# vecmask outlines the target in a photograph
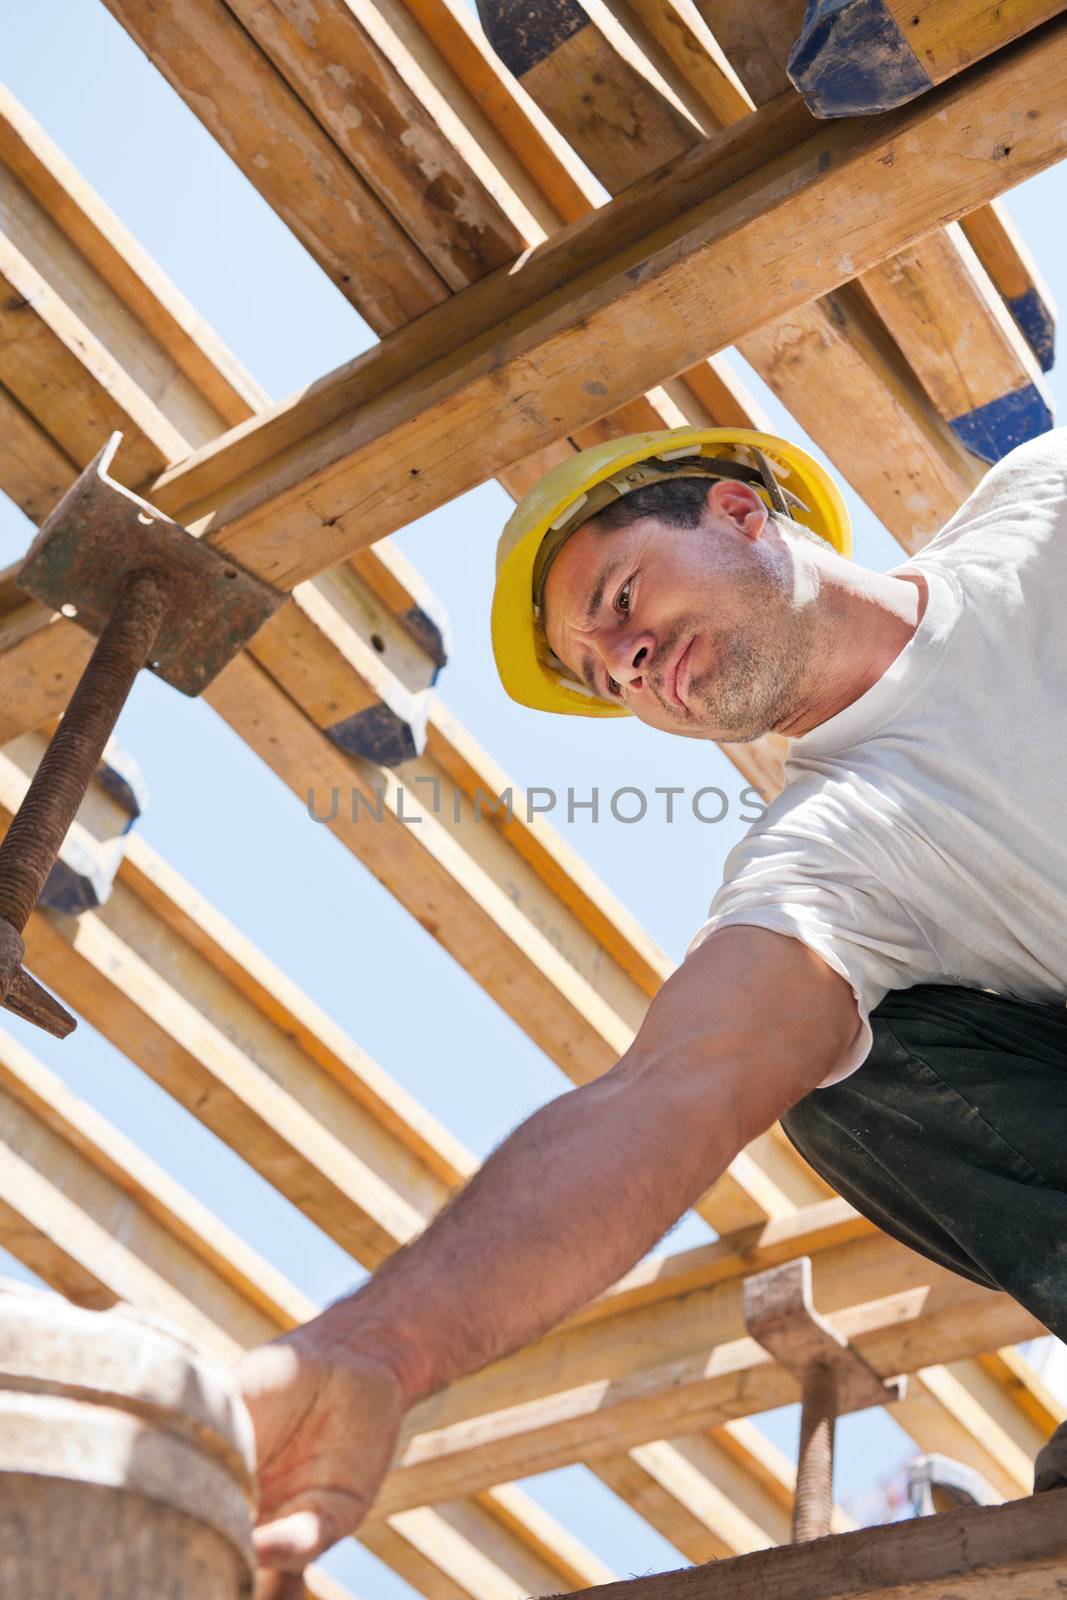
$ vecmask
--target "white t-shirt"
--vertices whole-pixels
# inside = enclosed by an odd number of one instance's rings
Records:
[[[937,537],[893,572],[920,572],[929,585],[926,609],[913,637],[883,676],[854,703],[790,745],[785,787],[727,859],[723,883],[690,950],[721,926],[752,924],[803,939],[851,984],[862,1024],[850,1050],[824,1083],[838,1082],[862,1065],[872,1044],[868,1015],[888,991],[928,982],[967,986],[1025,1000],[1067,1002],[1067,429],[1060,428],[1018,448],[996,465]]]

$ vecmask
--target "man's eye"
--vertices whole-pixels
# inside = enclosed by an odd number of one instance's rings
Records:
[[[616,696],[620,695],[621,691],[621,687],[618,682],[609,676],[607,682],[609,694]]]
[[[628,580],[620,592],[616,603],[619,609],[628,613],[630,606],[630,593],[632,580]]]

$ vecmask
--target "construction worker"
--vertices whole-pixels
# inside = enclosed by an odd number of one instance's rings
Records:
[[[533,1339],[631,1268],[755,1136],[781,1118],[793,1142],[832,1185],[884,1229],[941,1265],[1012,1294],[1052,1330],[1067,1337],[1067,841],[1063,796],[1063,700],[1067,684],[1067,431],[1046,434],[1003,458],[932,543],[885,575],[852,563],[847,511],[829,475],[795,444],[753,432],[687,429],[616,440],[568,458],[519,503],[500,543],[492,626],[496,663],[511,697],[548,712],[607,717],[631,714],[666,732],[722,742],[790,735],[786,786],[731,854],[708,918],[619,1063],[603,1076],[543,1107],[509,1137],[440,1217],[357,1293],[245,1361],[242,1380],[258,1434],[263,1507],[256,1543],[263,1565],[294,1573],[365,1515],[393,1453],[402,1416],[413,1402]]]

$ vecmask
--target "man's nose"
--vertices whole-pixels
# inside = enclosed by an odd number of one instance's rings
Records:
[[[655,646],[654,636],[647,632],[611,641],[606,650],[608,670],[615,681],[624,686],[639,683],[651,662]]]

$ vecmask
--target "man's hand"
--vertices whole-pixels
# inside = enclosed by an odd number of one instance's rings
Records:
[[[330,1312],[277,1341],[254,1350],[238,1365],[237,1378],[254,1424],[259,1465],[260,1515],[253,1542],[260,1567],[295,1575],[340,1537],[354,1530],[366,1516],[390,1462],[405,1407],[400,1383],[387,1362],[359,1351],[358,1341],[340,1344],[332,1330]],[[297,1575],[292,1579],[260,1580],[260,1600],[297,1600],[304,1592]]]

